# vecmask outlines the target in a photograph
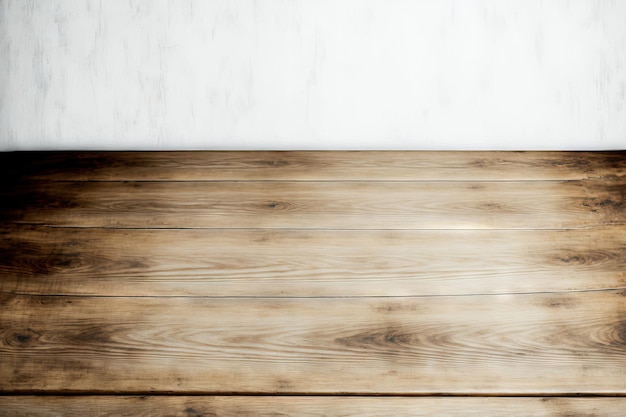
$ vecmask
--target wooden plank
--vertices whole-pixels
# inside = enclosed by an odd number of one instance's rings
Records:
[[[139,296],[157,295],[306,297],[311,296],[395,296],[454,295],[595,290],[626,287],[626,235],[621,228],[552,231],[542,230],[437,230],[427,231],[271,230],[171,229],[145,230],[14,226],[0,230],[0,291],[24,294]]]
[[[4,192],[2,213],[5,219],[21,223],[63,226],[139,228],[296,228],[367,229],[534,229],[583,228],[626,223],[626,186],[624,182],[590,181],[493,183],[451,182],[432,183],[380,182],[267,182],[261,183],[237,182],[39,182]]]
[[[481,181],[536,180],[569,180],[610,177],[626,175],[626,157],[624,152],[436,152],[412,151],[292,152],[222,152],[24,152],[0,154],[0,162],[8,176],[22,175],[29,178],[79,181],[142,180],[158,181],[219,180],[390,180],[404,181],[429,180]]]
[[[78,397],[54,396],[0,396],[0,416],[15,417],[63,416],[68,417],[112,416],[123,417],[159,416],[178,417],[199,417],[204,416],[239,417],[244,416],[275,417],[279,415],[283,417],[317,416],[338,417],[376,417],[383,416],[406,417],[435,416],[458,417],[474,416],[478,417],[513,416],[538,417],[584,416],[607,417],[622,417],[626,408],[626,398],[570,398],[552,397],[530,398],[448,397],[286,397],[196,396],[82,396]]]
[[[626,291],[588,293],[394,298],[331,299],[325,298],[295,299],[62,297],[2,295],[0,313],[0,390],[5,392],[96,393],[152,392],[213,394],[238,393],[302,393],[335,394],[339,393],[531,395],[574,393],[613,395],[626,393]]]

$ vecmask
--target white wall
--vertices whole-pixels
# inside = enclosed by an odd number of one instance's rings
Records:
[[[626,148],[626,0],[134,0],[0,0],[0,149],[421,149],[597,149]]]

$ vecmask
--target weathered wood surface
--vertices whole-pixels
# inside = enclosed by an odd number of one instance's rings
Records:
[[[0,187],[0,395],[0,415],[274,415],[481,415],[569,416],[574,415],[622,415],[626,404],[626,166],[625,153],[483,152],[173,152],[165,153],[21,153],[0,155],[4,180]]]
[[[12,226],[0,230],[0,292],[41,295],[173,296],[267,296],[273,297],[342,296],[417,296],[579,291],[626,288],[626,233],[620,228],[581,230],[262,230],[255,229],[173,230],[168,229],[154,230]]]
[[[268,417],[311,417],[316,416],[339,417],[378,417],[383,416],[406,417],[428,417],[432,416],[453,417],[492,417],[513,416],[536,417],[600,417],[623,417],[626,406],[626,398],[558,398],[552,397],[530,398],[417,397],[304,397],[180,396],[173,397],[137,396],[92,396],[66,397],[6,396],[0,398],[0,417],[36,417],[53,416],[76,417],[149,417],[157,416],[180,417],[247,417],[251,416]]]
[[[63,297],[2,295],[0,391],[8,392],[83,392],[278,393],[451,394],[617,394],[626,392],[626,291],[543,294],[398,298],[339,298],[269,299],[145,297]]]
[[[451,181],[574,180],[593,178],[610,178],[626,175],[626,156],[624,152],[403,152],[395,151],[373,152],[364,151],[340,152],[221,152],[21,152],[0,154],[3,169],[6,173],[34,179],[84,181],[147,181],[266,180],[317,180],[340,181],[350,180],[423,181]]]
[[[534,229],[585,228],[626,223],[626,181],[589,180],[562,182],[382,182],[372,181],[350,182],[121,182],[40,182],[5,192],[2,196],[4,217],[18,223],[63,226],[133,228],[268,228],[323,229]]]

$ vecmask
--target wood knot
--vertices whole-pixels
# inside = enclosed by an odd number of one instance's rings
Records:
[[[272,167],[283,167],[289,164],[287,163],[289,162],[282,160],[267,160],[266,162],[265,160],[265,165]]]
[[[275,201],[270,201],[265,204],[267,208],[278,211],[279,210],[286,210],[290,208],[291,204],[287,202]]]
[[[183,410],[186,416],[189,417],[215,417],[218,415],[217,414],[210,412],[199,411],[192,407],[187,407],[187,408]]]
[[[568,256],[560,258],[559,259],[561,262],[571,264],[575,264],[580,265],[585,264],[585,258],[581,256],[575,255],[571,256]]]
[[[41,334],[29,328],[23,330],[15,332],[9,336],[5,342],[8,346],[22,347],[26,347],[33,344],[35,342],[40,338]]]
[[[68,254],[63,254],[51,259],[51,267],[55,269],[61,270],[77,268],[81,265],[80,254],[72,254],[66,253]]]

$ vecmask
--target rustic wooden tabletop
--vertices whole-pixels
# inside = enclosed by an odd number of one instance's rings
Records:
[[[626,405],[626,152],[238,152],[48,153],[1,153],[4,181],[0,187],[0,416],[180,415],[187,416],[285,415],[366,416],[625,415]]]

